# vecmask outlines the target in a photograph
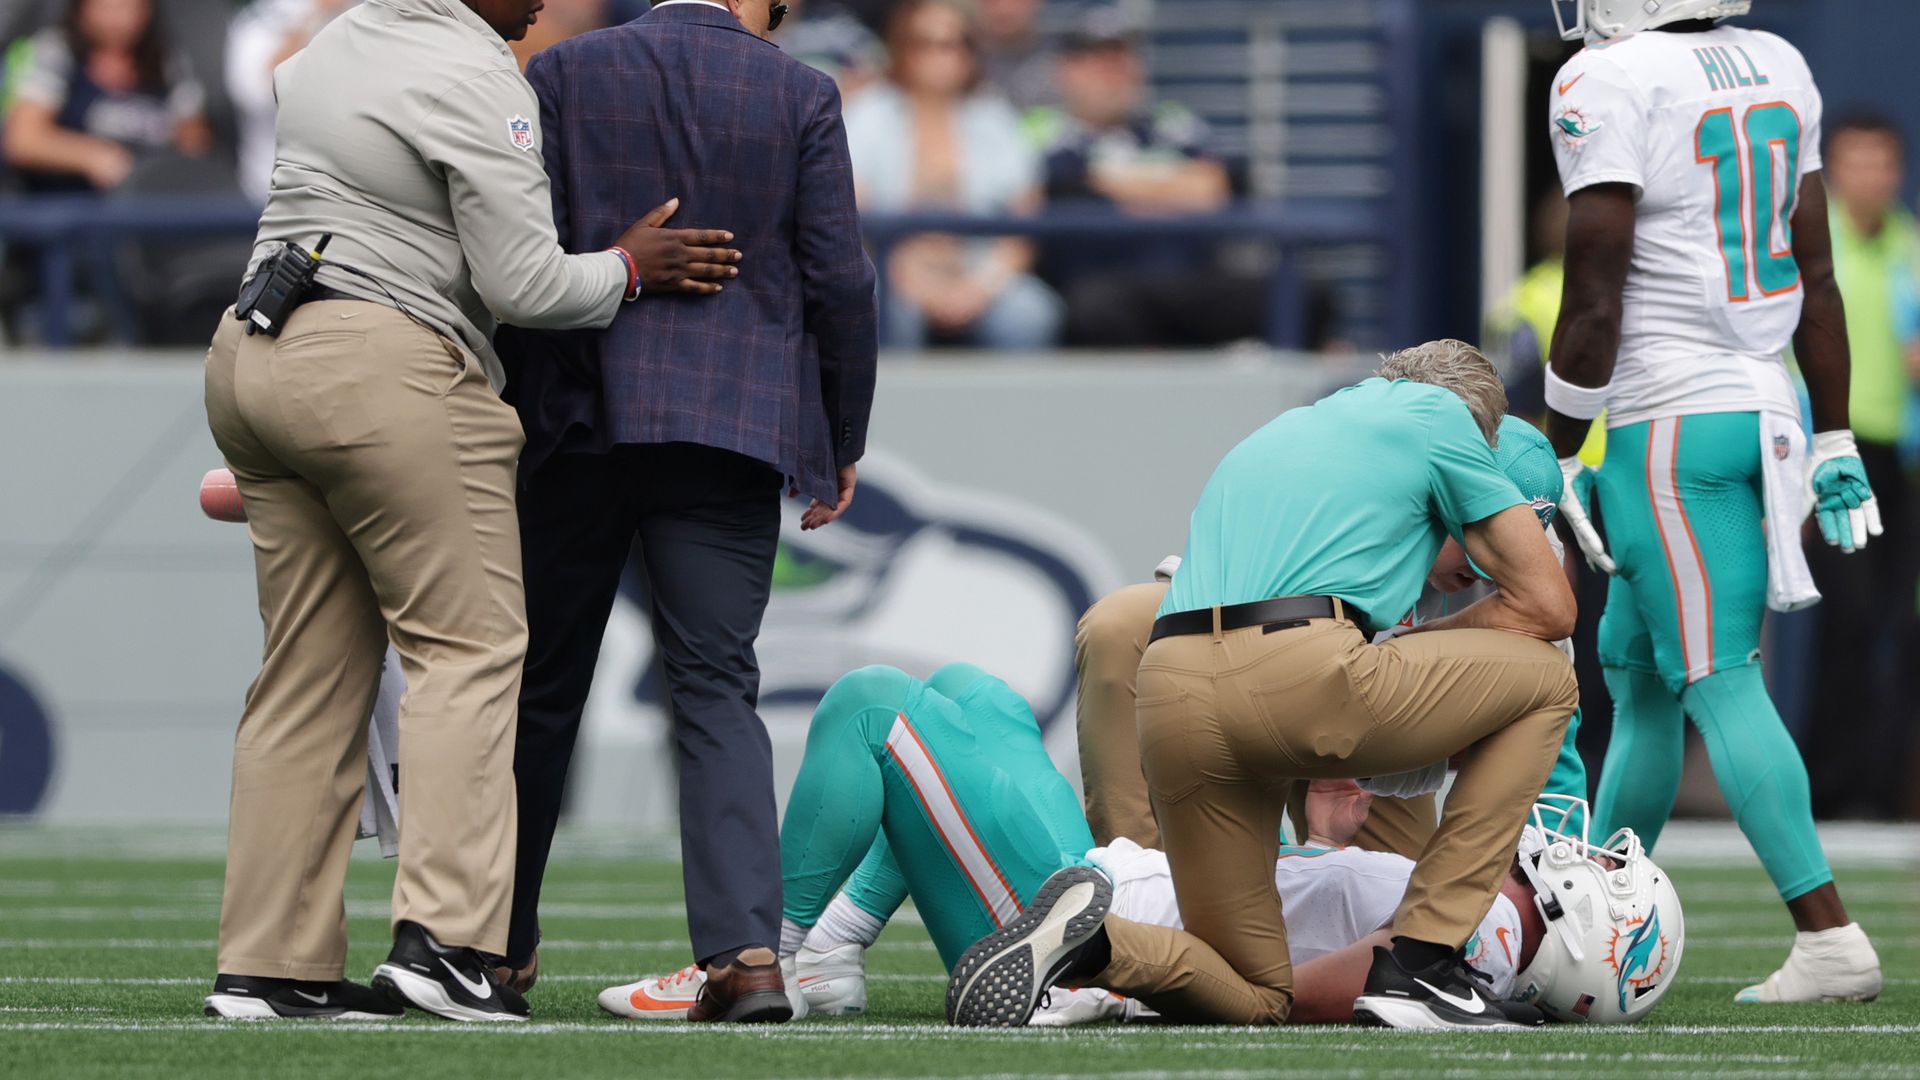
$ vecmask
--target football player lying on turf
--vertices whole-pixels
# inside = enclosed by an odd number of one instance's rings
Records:
[[[1096,850],[1072,791],[1051,765],[1030,708],[1009,686],[973,666],[953,664],[922,683],[892,668],[862,668],[839,681],[820,704],[782,834],[787,921],[781,949],[810,1008],[836,1015],[865,1010],[863,952],[910,894],[950,971],[974,941],[1038,918],[1084,921],[1111,902],[1116,915],[1160,925],[1179,925],[1163,855],[1123,841]],[[1477,953],[1500,993],[1514,984],[1542,1007],[1570,1019],[1633,1019],[1653,1007],[1677,964],[1681,924],[1670,886],[1629,836],[1613,838],[1615,871],[1591,862],[1585,836],[1562,834],[1569,813],[1536,814],[1531,865],[1552,873],[1556,887],[1536,906],[1532,886],[1512,882],[1480,928]],[[1276,882],[1290,914],[1290,942],[1307,961],[1299,970],[1295,1016],[1301,1022],[1350,1020],[1382,926],[1405,890],[1410,860],[1342,847],[1362,823],[1368,798],[1348,783],[1317,784],[1307,813],[1328,834],[1313,847],[1286,850],[1276,868]],[[600,1005],[615,1015],[646,1019],[680,1019],[698,994],[702,975],[692,967],[603,991]],[[1601,967],[1615,938],[1630,937],[1636,919],[1649,926],[1630,987]],[[1099,993],[1072,999],[1062,993],[1046,1024],[1110,1016],[1117,998]],[[1072,936],[1065,933],[1034,969],[1050,982]],[[1548,913],[1559,937],[1542,934]]]

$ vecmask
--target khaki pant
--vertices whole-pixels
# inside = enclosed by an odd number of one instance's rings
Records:
[[[1124,586],[1100,600],[1081,617],[1076,634],[1078,740],[1088,821],[1098,843],[1105,845],[1122,836],[1146,848],[1160,848],[1160,828],[1154,819],[1141,759],[1136,712],[1136,675],[1156,613],[1168,591],[1165,583]],[[1429,795],[1410,799],[1376,798],[1354,843],[1364,849],[1417,857],[1434,831],[1437,815],[1435,796]],[[1305,785],[1295,785],[1288,804],[1293,836],[1301,843],[1306,838]]]
[[[495,394],[476,360],[388,307],[358,302],[314,302],[297,311],[280,337],[249,336],[230,316],[221,325],[207,359],[206,402],[214,438],[235,475],[249,517],[265,642],[261,672],[249,690],[235,745],[228,860],[220,928],[219,971],[233,974],[320,980],[341,978],[347,949],[343,887],[366,775],[366,728],[389,639],[400,656],[409,688],[401,708],[399,792],[404,812],[392,919],[418,922],[446,944],[504,952],[512,884],[516,815],[512,770],[516,706],[526,635],[513,481],[523,437],[516,413]]]
[[[1241,1024],[1284,1023],[1292,1004],[1292,976],[1281,906],[1273,881],[1281,813],[1295,779],[1360,777],[1407,771],[1466,751],[1437,829],[1421,853],[1392,925],[1395,934],[1455,947],[1462,946],[1489,908],[1510,865],[1522,826],[1552,767],[1578,692],[1566,657],[1545,642],[1497,631],[1432,631],[1371,647],[1350,621],[1316,620],[1304,627],[1267,633],[1261,627],[1163,639],[1148,646],[1139,669],[1138,723],[1145,772],[1187,931],[1146,927],[1109,917],[1113,963],[1091,983],[1140,999],[1172,1018]]]

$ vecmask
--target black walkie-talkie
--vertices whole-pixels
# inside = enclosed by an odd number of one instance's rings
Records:
[[[235,317],[248,324],[248,334],[262,333],[277,337],[290,317],[306,300],[333,234],[325,233],[311,252],[291,242],[284,243],[281,250],[263,261],[255,275],[244,286],[235,307]]]

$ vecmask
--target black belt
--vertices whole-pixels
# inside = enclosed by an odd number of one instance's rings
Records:
[[[1366,631],[1365,616],[1336,598],[1320,596],[1280,597],[1256,602],[1222,606],[1218,609],[1219,627],[1223,632],[1261,625],[1271,632],[1301,626],[1314,619],[1349,619]],[[1174,613],[1158,618],[1153,625],[1150,642],[1169,637],[1213,633],[1215,626],[1215,609],[1209,608]]]
[[[315,283],[308,291],[307,302],[362,302],[371,303],[376,301],[368,301],[361,297],[353,296],[332,288]]]

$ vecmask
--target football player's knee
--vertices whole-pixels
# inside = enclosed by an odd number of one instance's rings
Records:
[[[1109,593],[1087,610],[1079,621],[1076,634],[1076,658],[1083,677],[1114,678],[1119,670],[1127,666],[1126,661],[1136,657],[1150,633],[1154,607],[1148,609],[1140,593],[1157,588],[1149,585],[1134,585]]]
[[[851,671],[836,681],[823,697],[815,713],[814,724],[851,720],[865,710],[876,708],[898,710],[903,707],[915,680],[900,669],[883,665],[872,665]]]

